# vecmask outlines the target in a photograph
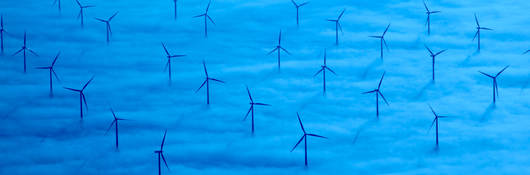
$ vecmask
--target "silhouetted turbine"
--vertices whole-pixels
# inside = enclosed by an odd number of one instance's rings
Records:
[[[378,104],[379,99],[379,95],[380,95],[386,104],[389,105],[389,104],[384,96],[380,91],[380,87],[381,85],[386,72],[384,72],[380,80],[377,88],[371,91],[363,92],[363,94],[374,93],[376,94],[376,115],[378,120],[379,118],[379,102]]]
[[[119,149],[118,132],[118,121],[122,120],[126,120],[128,119],[124,119],[116,117],[116,115],[112,108],[110,108],[110,112],[111,111],[114,118],[113,123],[112,121],[105,134],[106,135],[107,135],[109,131],[112,127],[114,124],[115,128],[115,145],[117,150]]]
[[[207,71],[206,66],[204,61],[203,60],[203,65],[206,77],[204,81],[201,85],[195,92],[196,93],[206,84],[207,101],[207,104],[209,104],[209,82],[210,80],[222,83],[226,83],[225,82],[214,78],[210,78]]]
[[[429,130],[432,129],[433,126],[436,122],[436,148],[440,147],[439,146],[438,135],[438,119],[441,118],[445,118],[448,116],[441,116],[437,115],[431,106],[429,104],[429,107],[431,110],[435,117],[433,121]]]
[[[277,56],[278,70],[280,70],[280,54],[281,50],[282,50],[288,54],[291,55],[290,52],[289,52],[284,48],[281,46],[282,31],[280,29],[278,40],[278,44],[275,49],[274,49],[267,54],[269,55],[273,53],[273,52],[277,51]]]
[[[426,10],[427,17],[426,24],[428,27],[428,35],[430,35],[430,15],[432,14],[442,12],[440,11],[430,11],[427,6],[424,0],[423,2],[424,6]]]
[[[120,12],[115,12],[112,16],[107,19],[109,20],[105,20],[100,18],[94,18],[97,20],[101,22],[104,22],[106,25],[106,40],[108,44],[110,41],[110,37],[112,34],[112,32],[110,24],[111,20]]]
[[[380,54],[382,61],[383,59],[383,43],[387,49],[388,51],[388,46],[385,39],[384,38],[385,35],[389,28],[390,24],[389,23],[385,30],[381,36],[368,36],[374,38],[379,38],[380,40]]]
[[[1,55],[4,55],[4,33],[6,33],[6,31],[4,27],[3,16],[4,15],[0,16],[0,43]]]
[[[61,10],[61,0],[54,0],[53,4],[51,5],[56,5],[57,3],[58,10],[60,14]]]
[[[168,170],[169,170],[169,167],[163,154],[163,148],[167,132],[167,130],[166,128],[164,135],[161,145],[160,150],[156,150],[153,152],[158,154],[158,174],[161,175],[161,157],[164,162]]]
[[[340,30],[342,33],[342,28],[340,22],[340,20],[345,11],[345,9],[343,9],[343,10],[335,21],[335,19],[329,19],[326,21],[330,21],[335,23],[336,31],[336,45],[340,44],[339,43],[338,38],[338,31]]]
[[[477,31],[474,36],[473,40],[474,42],[475,38],[477,38],[478,35],[478,51],[480,51],[480,31],[483,30],[494,30],[489,28],[483,27],[480,26],[480,25],[477,17],[475,13],[474,17],[475,15],[475,19],[477,27],[476,26]]]
[[[200,15],[194,16],[194,18],[195,18],[199,17],[204,16],[205,33],[205,35],[206,39],[208,37],[207,24],[209,19],[215,26],[215,23],[212,18],[208,15],[209,8],[211,3],[211,0],[210,0],[206,8],[205,13]]]
[[[250,112],[251,114],[251,118],[252,128],[251,130],[253,135],[254,133],[254,105],[263,106],[271,106],[271,105],[263,103],[258,103],[254,102],[248,87],[247,85],[246,88],[250,101],[250,107],[243,120],[245,121],[249,114]]]
[[[26,34],[26,32],[24,32],[24,40],[22,48],[13,54],[12,56],[14,56],[21,52],[23,52],[24,62],[24,73],[26,73],[26,51],[28,51],[36,56],[40,56],[37,54],[32,50],[27,47]]]
[[[324,62],[322,66],[321,64],[321,69],[314,74],[314,77],[318,75],[321,71],[323,75],[322,78],[323,76],[323,93],[325,96],[326,90],[326,70],[327,70],[336,75],[336,73],[331,69],[327,66],[326,61],[326,48],[324,51]]]
[[[169,77],[169,84],[170,86],[172,82],[171,77],[171,58],[182,57],[187,56],[185,55],[171,55],[167,49],[164,43],[161,43],[163,47],[166,54],[167,59],[168,59],[164,69],[164,72],[167,68],[168,69]]]
[[[80,0],[76,0],[77,3],[80,9],[80,10],[77,17],[79,19],[80,17],[81,23],[81,27],[84,27],[84,9],[87,8],[91,7],[95,7],[96,6],[88,5],[84,6],[78,1]]]
[[[48,69],[49,71],[49,96],[52,97],[53,97],[53,88],[52,73],[59,82],[60,80],[58,76],[54,70],[54,66],[57,60],[60,55],[60,52],[58,52],[53,61],[51,65],[52,66],[44,67],[38,67],[35,69]]]
[[[305,160],[305,164],[306,168],[308,166],[307,151],[307,136],[311,136],[316,137],[327,139],[327,137],[322,136],[314,134],[308,133],[306,133],[306,132],[301,121],[299,114],[297,113],[298,120],[300,124],[300,126],[303,132],[303,136],[300,139],[292,149],[291,152],[300,144],[302,140],[304,140],[304,144]]]
[[[297,28],[299,25],[299,8],[303,6],[308,4],[310,2],[306,2],[299,4],[298,4],[293,0],[291,0],[291,1],[295,7],[296,9],[296,18]]]
[[[497,102],[496,101],[496,95],[498,98],[498,90],[497,77],[505,70],[509,67],[509,65],[505,67],[494,76],[492,75],[487,74],[481,71],[478,71],[481,73],[493,79],[493,103]]]
[[[75,92],[79,92],[80,96],[80,113],[81,121],[83,118],[83,102],[85,105],[85,107],[88,111],[87,101],[86,103],[86,98],[83,92],[88,85],[94,78],[94,76],[92,76],[90,80],[80,89],[76,89],[65,87],[64,88],[68,90],[74,91]]]
[[[429,52],[432,59],[432,79],[434,83],[435,79],[435,57],[440,54],[446,51],[447,49],[442,50],[436,53],[433,53],[431,49],[426,45],[424,45],[425,47]]]

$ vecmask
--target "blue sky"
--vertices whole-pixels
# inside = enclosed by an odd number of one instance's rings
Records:
[[[431,16],[431,36],[426,34],[424,6],[421,0],[349,1],[344,0],[314,1],[300,8],[300,27],[296,28],[295,9],[290,0],[213,0],[209,12],[216,25],[208,24],[209,38],[204,38],[204,19],[192,17],[204,13],[208,0],[178,1],[178,20],[173,20],[172,1],[126,1],[82,0],[83,4],[97,6],[85,10],[85,25],[83,29],[76,17],[79,10],[74,0],[62,0],[60,14],[52,1],[5,0],[0,2],[0,9],[7,34],[4,39],[6,53],[0,57],[0,174],[157,174],[157,159],[153,151],[159,148],[164,131],[168,130],[164,151],[170,170],[163,169],[163,174],[465,174],[530,174],[529,123],[529,54],[521,54],[530,48],[528,27],[530,3],[522,0],[487,1],[426,1],[430,9],[442,11]],[[304,168],[303,146],[289,152],[302,134],[295,112],[300,113],[306,131],[325,136],[330,139],[308,138],[309,168]],[[79,95],[61,88],[66,87],[79,88],[93,76],[95,77],[85,91],[88,106],[82,123],[79,117]],[[360,94],[375,88],[383,72],[387,72],[380,88],[391,105],[380,103],[379,121],[375,115],[374,95]],[[62,81],[54,81],[54,98],[48,98],[48,72],[33,67],[48,66],[60,50],[60,56],[54,68]],[[251,120],[242,121],[249,107],[246,85],[251,89],[253,100],[273,105],[255,108],[255,135],[251,135]],[[112,119],[111,106],[119,117],[132,120],[120,122],[120,151],[114,149],[114,133],[104,134]],[[202,63],[204,59],[210,76],[227,82],[210,84],[211,105],[206,105],[206,91],[195,92],[205,78]],[[23,32],[27,30],[28,46],[40,56],[27,55],[28,72],[24,75],[21,55],[12,56],[22,45]],[[327,74],[327,94],[322,96],[322,75],[314,76],[322,63],[324,49],[327,49],[327,63],[338,75]],[[435,151],[435,133],[429,128],[434,117],[429,108],[430,104],[439,114],[449,116],[440,120],[440,149]],[[493,74],[509,64],[508,69],[498,77],[499,99],[494,106],[491,98],[492,80],[477,71]],[[276,54],[266,55],[276,46],[279,30],[282,30],[282,46],[292,54],[282,54],[281,73],[277,69]],[[161,42],[165,43],[170,53],[188,55],[172,59],[172,85],[168,87],[168,73],[163,71],[167,60]],[[474,13],[476,13],[481,25],[495,30],[481,32],[482,52],[476,52]],[[389,46],[383,62],[379,56],[379,40],[367,36],[380,34],[391,24],[385,38]],[[431,59],[425,45],[436,51],[448,49],[436,59],[436,84],[431,82]],[[110,44],[105,43],[105,24],[93,18],[107,18],[119,10],[111,24],[113,33]],[[345,9],[341,22],[343,33],[339,33],[339,46],[335,46],[335,25],[326,19],[334,19]]]

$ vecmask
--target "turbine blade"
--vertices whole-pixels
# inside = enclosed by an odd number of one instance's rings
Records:
[[[170,57],[174,58],[177,57],[183,57],[187,55],[171,55]]]
[[[379,96],[380,94],[382,98],[387,105],[389,105],[388,101],[386,99],[383,94],[379,91],[378,90]]]
[[[494,77],[481,71],[478,72],[483,73],[481,74],[485,75],[491,78],[495,78]]]
[[[19,50],[13,54],[11,55],[14,56],[16,55],[25,49],[23,48]]]
[[[30,49],[27,49],[29,52],[38,57],[40,56],[37,54],[37,53]]]
[[[370,36],[368,37],[377,38],[383,38],[380,36]]]
[[[254,105],[268,106],[272,106],[270,104],[260,103],[254,103]]]
[[[362,94],[366,94],[376,92],[378,90],[370,90],[372,91],[367,91],[362,93]]]
[[[304,133],[304,137],[303,135],[300,139],[291,150],[290,152],[294,151],[294,150],[301,142],[306,136]]]
[[[429,107],[432,112],[436,117],[437,115],[431,105],[429,105]]]
[[[388,30],[390,26],[390,24],[388,24],[385,30],[382,35],[383,37],[385,35]]]
[[[478,19],[476,14],[475,12],[474,16],[477,26],[481,27],[480,26],[480,25],[478,21]]]
[[[52,67],[35,67],[35,69],[50,69]]]
[[[80,6],[78,7],[82,7],[81,3],[77,0],[76,1],[76,3]]]
[[[299,7],[298,6],[294,0],[291,0],[291,1],[295,7]]]
[[[72,89],[74,88],[62,87],[65,89],[77,92],[80,92],[82,90]]]
[[[478,29],[474,36],[472,41],[474,41],[476,37],[477,37],[479,32],[478,33]]]
[[[244,121],[245,121],[253,108],[253,106],[251,106],[247,112],[243,120]]]
[[[162,152],[163,148],[164,145],[167,132],[167,128],[165,131],[161,145],[161,149],[160,149]]]
[[[113,120],[106,131],[104,135],[107,135],[110,130],[116,121],[117,120]]]
[[[499,76],[500,74],[506,70],[509,66],[510,65],[508,65],[504,67],[501,71],[497,73],[495,77]]]
[[[211,4],[211,0],[210,0],[206,8],[206,11],[207,13]]]
[[[314,134],[307,134],[307,135],[316,137],[328,139],[327,137],[322,136]]]
[[[167,49],[164,43],[162,42],[161,41],[162,47],[163,45],[164,50],[169,57],[170,54]]]
[[[484,27],[480,27],[480,29],[487,30],[492,30],[494,29]]]
[[[116,118],[117,120],[117,118],[113,109],[111,107],[110,110],[115,120]]]
[[[225,83],[226,82],[213,78],[208,78],[211,80],[216,81],[221,83]]]
[[[60,50],[55,57],[51,65],[51,67],[53,67],[61,53]]]
[[[324,68],[321,68],[320,70],[315,73],[313,77],[317,76],[318,74],[324,70]]]
[[[195,92],[196,93],[204,86],[207,80],[205,80],[202,84]]]
[[[429,13],[433,14],[436,13],[440,13],[442,11],[432,11]]]
[[[308,4],[310,2],[305,2],[299,5],[297,6],[300,7]]]
[[[60,83],[61,81],[61,80],[54,70],[53,69],[52,67],[51,70],[53,74]]]
[[[337,75],[333,70],[326,66],[324,67],[335,75]]]
[[[94,78],[95,76],[94,74],[89,81],[83,86],[82,90],[84,90],[88,85],[88,83],[89,85]]]
[[[248,86],[246,86],[246,88],[250,101],[253,102],[253,100],[250,92]]]
[[[207,15],[206,14],[202,14],[200,15],[192,16],[195,18],[203,16]]]
[[[448,49],[443,49],[445,50],[442,50],[438,52],[435,54],[434,55],[436,56],[446,51]]]
[[[169,58],[168,61],[167,61],[165,66],[163,70],[164,72],[168,69],[170,62]]]
[[[306,132],[305,130],[302,123],[298,112],[297,111],[297,115],[299,123],[303,132],[304,132],[304,137]]]
[[[85,107],[88,111],[88,107],[85,95],[81,92],[82,99],[83,103],[84,101]]]
[[[212,22],[212,24],[216,25],[216,24],[212,18],[208,15],[205,16]]]
[[[435,118],[431,124],[430,128],[429,128],[428,132],[430,132],[430,131],[434,125],[434,124],[437,119],[437,117],[435,117]]]
[[[526,50],[528,51],[523,52],[523,55],[529,53],[530,51],[530,50]]]
[[[382,83],[384,77],[386,73],[387,72],[384,72],[379,82],[377,90],[378,89],[379,90]]]
[[[94,18],[97,20],[103,22],[108,22],[100,18]]]
[[[387,44],[385,39],[383,38],[381,38],[388,52],[389,48]]]
[[[203,66],[205,73],[205,74],[207,78],[208,81],[208,76],[209,78],[207,70],[204,59],[203,61],[202,64],[203,62]]]
[[[428,50],[431,55],[435,55],[434,54],[430,48],[426,45],[424,45],[427,50]]]
[[[278,49],[278,47],[274,49],[268,53],[268,55],[272,54],[274,52]]]
[[[339,29],[341,32],[342,34],[343,32],[343,30],[341,25],[340,22],[337,21],[337,25]]]
[[[109,22],[120,12],[118,11],[114,13],[108,20]]]
[[[291,53],[284,48],[282,47],[280,47],[280,49],[287,53],[289,55],[291,55]]]
[[[163,160],[168,170],[169,170],[169,167],[165,158],[163,154],[164,153],[160,153]]]
[[[424,0],[423,3],[423,4],[427,12],[429,12],[429,10]]]
[[[343,15],[345,11],[345,9],[343,9],[339,16],[338,15],[337,21],[339,21]]]

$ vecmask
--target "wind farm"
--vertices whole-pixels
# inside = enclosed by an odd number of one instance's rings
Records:
[[[59,1],[50,0],[40,1],[0,1],[0,16],[3,21],[3,44],[4,54],[0,55],[0,145],[0,174],[316,174],[528,174],[528,115],[530,35],[527,31],[526,1],[414,1],[406,0],[388,1],[236,0],[161,1],[117,0],[78,0],[83,7],[83,27],[80,26],[79,5],[76,1]],[[26,30],[26,48],[38,53],[38,58],[26,49],[26,73],[23,72],[23,50],[14,55],[23,45]],[[480,53],[477,44],[475,13],[480,26],[495,30],[480,29]],[[94,18],[106,20],[120,11],[110,22],[109,41],[107,45],[107,24]],[[215,25],[205,15],[205,9]],[[369,37],[384,35],[384,39]]]

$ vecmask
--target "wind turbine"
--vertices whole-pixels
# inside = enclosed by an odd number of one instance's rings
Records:
[[[340,22],[340,20],[343,15],[345,11],[345,10],[344,8],[336,20],[334,19],[329,19],[326,21],[330,21],[335,23],[336,33],[336,45],[340,44],[339,43],[338,38],[338,31],[340,30],[342,33],[342,28]]]
[[[166,65],[164,69],[164,72],[167,68],[168,69],[169,77],[169,84],[170,86],[172,82],[171,77],[171,58],[182,57],[187,56],[185,55],[171,55],[167,49],[164,43],[161,43],[163,47],[166,54],[167,60],[168,58]]]
[[[164,135],[161,145],[160,150],[156,150],[153,152],[158,154],[158,174],[161,175],[161,157],[164,162],[168,170],[169,170],[169,167],[163,154],[163,148],[167,132],[167,130],[166,128]]]
[[[493,79],[493,102],[495,105],[496,99],[496,95],[498,98],[498,90],[497,77],[504,71],[505,71],[509,66],[510,65],[506,66],[500,71],[495,75],[494,76],[489,74],[483,73],[485,72],[479,71],[479,72],[486,76],[487,76]]]
[[[435,79],[435,57],[440,54],[446,51],[447,49],[442,50],[436,53],[433,53],[431,49],[426,45],[424,45],[425,47],[429,52],[432,59],[432,79],[434,83]]]
[[[530,50],[526,50],[528,51],[523,52],[523,55],[529,53],[530,51]]]
[[[247,116],[248,118],[249,113],[251,113],[252,129],[252,134],[254,134],[254,105],[263,106],[271,106],[271,105],[263,103],[260,103],[254,102],[248,87],[247,85],[246,88],[250,101],[250,107],[243,120],[246,120]]]
[[[4,33],[6,33],[6,31],[4,27],[3,19],[3,15],[1,15],[0,18],[0,41],[1,55],[4,55]]]
[[[327,137],[322,136],[314,134],[308,133],[306,133],[306,132],[300,118],[299,114],[297,113],[298,120],[300,124],[300,126],[303,132],[303,135],[293,148],[292,148],[291,152],[295,150],[294,149],[302,142],[303,139],[304,143],[305,160],[305,164],[306,168],[308,166],[307,153],[307,137],[310,136],[322,138],[327,139]]]
[[[430,11],[425,2],[424,0],[423,3],[426,10],[427,18],[426,23],[428,27],[428,35],[430,35],[430,15],[432,14],[442,12],[440,11]]]
[[[94,7],[96,6],[88,5],[83,6],[79,1],[80,0],[76,0],[76,2],[78,5],[80,9],[80,10],[77,17],[79,19],[80,17],[81,23],[81,27],[84,27],[84,9],[87,8]]]
[[[54,0],[53,4],[51,5],[57,5],[59,13],[61,13],[61,0]]]
[[[379,118],[379,95],[380,95],[386,104],[389,105],[389,104],[383,94],[381,93],[380,88],[381,85],[386,72],[384,72],[380,80],[377,88],[371,91],[363,92],[363,94],[375,93],[376,95],[376,114],[378,120]]]
[[[85,107],[88,111],[88,108],[85,95],[84,96],[84,91],[85,89],[88,85],[94,78],[94,76],[92,76],[90,80],[80,89],[75,89],[67,87],[64,87],[65,89],[70,90],[75,92],[79,92],[80,96],[79,95],[80,101],[80,113],[81,121],[83,118],[83,102],[85,105]]]
[[[53,88],[52,73],[59,82],[60,80],[54,69],[54,66],[57,60],[60,55],[60,52],[58,52],[53,61],[51,65],[52,66],[44,67],[38,67],[35,69],[48,69],[49,71],[49,96],[52,97],[53,97]]]
[[[211,3],[211,0],[210,0],[207,6],[204,14],[201,14],[193,17],[195,18],[199,17],[204,16],[205,33],[205,38],[209,37],[208,36],[207,25],[209,19],[215,26],[215,23],[212,18],[208,15],[209,8]]]
[[[383,43],[387,49],[388,51],[388,46],[385,39],[384,38],[385,35],[389,28],[390,24],[389,23],[385,30],[381,36],[368,36],[374,38],[379,38],[380,40],[380,50],[381,60],[383,60]]]
[[[479,23],[478,19],[476,15],[476,12],[474,15],[477,27],[476,26],[477,31],[474,36],[473,40],[474,42],[475,38],[477,38],[478,35],[478,51],[480,51],[480,31],[483,30],[494,30],[489,28],[483,27],[481,27]]]
[[[215,82],[225,83],[225,82],[214,78],[210,78],[207,71],[204,59],[203,61],[203,65],[206,77],[204,81],[201,85],[195,92],[196,94],[205,84],[206,86],[207,100],[207,104],[209,104],[209,84],[210,80],[214,81]]]
[[[433,126],[436,122],[436,148],[440,147],[439,146],[438,135],[438,119],[441,118],[447,118],[447,116],[440,116],[436,114],[436,113],[430,105],[429,106],[429,107],[434,115],[435,117],[433,121],[429,130],[432,129]]]
[[[281,46],[282,31],[280,29],[278,40],[278,45],[272,50],[267,54],[269,55],[273,53],[273,52],[277,51],[278,72],[279,70],[280,72],[280,54],[281,50],[282,50],[288,54],[291,55],[290,52],[289,52],[284,48]]]
[[[326,48],[324,51],[324,63],[325,64],[321,65],[321,69],[314,74],[314,77],[318,75],[318,74],[322,72],[323,76],[322,74],[323,80],[323,93],[325,96],[326,90],[326,70],[327,70],[334,74],[335,75],[337,74],[331,69],[327,66],[326,61]]]
[[[28,51],[34,55],[36,56],[40,56],[37,53],[27,47],[26,34],[26,32],[24,32],[24,40],[22,48],[13,54],[12,56],[14,56],[21,52],[23,52],[24,62],[24,73],[26,73],[26,51]]]
[[[291,0],[291,1],[295,7],[296,9],[296,19],[297,27],[299,27],[299,8],[303,6],[308,4],[310,2],[306,2],[299,4],[298,4],[293,0]]]
[[[106,24],[106,37],[107,45],[110,41],[110,37],[112,34],[112,32],[110,24],[111,20],[120,12],[115,12],[112,16],[107,19],[109,20],[105,20],[100,18],[94,18],[97,20]]]
[[[105,134],[106,135],[107,135],[109,131],[112,127],[114,124],[115,128],[115,142],[116,150],[120,149],[119,148],[118,135],[118,121],[122,120],[126,120],[128,119],[124,119],[116,117],[116,115],[113,109],[111,107],[110,110],[111,111],[114,118],[113,123],[112,121]]]

